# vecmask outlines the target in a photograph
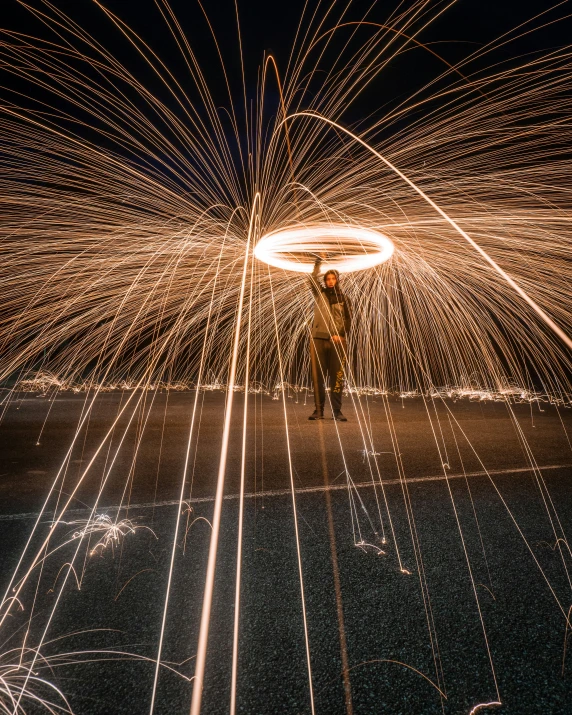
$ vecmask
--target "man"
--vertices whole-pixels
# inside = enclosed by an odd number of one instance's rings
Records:
[[[344,370],[346,359],[347,338],[351,323],[351,308],[347,298],[340,289],[338,271],[328,270],[324,276],[324,287],[318,281],[321,258],[315,260],[313,271],[310,278],[310,285],[315,301],[310,343],[312,376],[315,400],[315,411],[308,419],[313,420],[324,419],[325,391],[326,375],[329,375],[330,397],[334,420],[347,421],[341,411]]]

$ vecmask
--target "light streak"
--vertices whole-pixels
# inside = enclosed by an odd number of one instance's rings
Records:
[[[482,703],[477,705],[472,708],[469,714],[470,715],[475,715],[480,709],[488,707],[500,706],[503,704],[499,701],[490,701],[492,702]]]
[[[133,575],[126,581],[117,594],[114,598],[114,602],[116,602],[127,586],[136,578],[143,573],[155,572],[155,570],[150,568],[146,568],[141,570]]]
[[[444,700],[447,700],[447,696],[445,692],[439,688],[439,686],[420,670],[412,666],[411,665],[395,659],[382,658],[380,659],[373,659],[359,663],[349,668],[349,672],[361,667],[374,664],[383,663],[399,665],[419,675],[435,689]],[[328,683],[329,686],[332,683]]]
[[[129,519],[123,519],[115,522],[108,514],[99,514],[94,518],[83,520],[77,520],[69,522],[62,521],[59,523],[70,525],[83,527],[74,532],[70,541],[82,538],[89,535],[97,534],[101,534],[100,538],[94,546],[90,548],[90,555],[99,554],[110,546],[114,550],[123,540],[129,534],[134,534],[139,530],[143,529],[149,531],[157,538],[153,530],[146,526],[137,524],[133,521]]]
[[[41,671],[48,670],[53,675],[56,668],[99,662],[129,661],[147,663],[153,663],[152,659],[133,653],[111,649],[91,650],[87,649],[47,656],[40,654],[38,648],[27,647],[23,649],[19,647],[9,649],[0,654],[0,712],[6,715],[24,715],[31,712],[46,713],[53,715],[74,715],[69,702],[62,690],[41,675]],[[162,662],[162,667],[188,682],[192,680],[168,663]],[[84,633],[92,633],[99,630],[109,629],[94,629]],[[73,633],[64,637],[70,637],[80,633]],[[62,641],[62,637],[50,642]]]
[[[441,454],[441,448],[435,434],[434,420],[431,416],[427,403],[424,401],[428,418],[440,458],[443,464],[443,472],[452,506],[459,535],[465,557],[466,564],[477,609],[486,649],[497,698],[500,705],[500,695],[497,677],[484,620],[478,594],[475,580],[467,547],[466,540],[459,516],[458,510],[447,474],[448,464],[445,464]],[[435,410],[435,419],[439,422],[437,414]]]
[[[230,715],[235,715],[236,709],[236,693],[238,673],[238,656],[240,621],[241,582],[242,570],[243,532],[246,465],[247,448],[246,443],[248,410],[251,334],[254,270],[254,262],[252,262],[251,271],[249,308],[248,315],[246,357],[243,414],[240,484],[238,528],[236,567],[237,568],[235,590],[233,642],[232,657],[231,690]]]
[[[235,322],[233,348],[232,352],[222,441],[211,535],[199,634],[193,690],[190,712],[191,715],[200,715],[206,658],[214,584],[223,495],[230,430],[235,382],[238,360],[238,352],[247,270],[250,254],[250,245],[252,234],[255,229],[255,211],[259,198],[257,194],[252,208],[248,236],[245,249],[241,284]]]
[[[333,253],[335,257],[329,257],[320,265],[323,272],[333,269],[343,273],[365,270],[381,264],[390,259],[394,251],[393,242],[386,236],[373,230],[349,226],[336,226],[326,225],[287,229],[267,234],[259,239],[254,250],[254,255],[260,260],[272,266],[286,270],[307,273],[312,273],[314,260],[302,254],[318,255],[322,252]]]
[[[190,516],[192,508],[184,499],[184,495],[189,464],[191,445],[193,437],[199,394],[199,388],[202,382],[204,365],[205,350],[213,311],[209,310],[207,321],[207,328],[204,335],[202,355],[198,376],[198,383],[196,387],[191,420],[180,489],[177,518],[173,538],[168,578],[160,631],[150,707],[150,715],[153,714],[157,690],[163,643],[168,611],[177,545],[177,541],[179,532],[180,516],[183,504],[186,504]],[[215,279],[212,290],[214,295],[216,283]],[[222,249],[219,255],[219,267],[222,254]],[[212,524],[208,522],[210,526],[212,531]]]
[[[53,715],[64,713],[73,714],[69,704],[62,691],[57,687],[44,678],[39,676],[20,662],[20,651],[15,649],[10,653],[15,660],[6,662],[6,656],[0,660],[0,711],[8,715],[14,712],[18,715],[30,712],[32,707],[36,711],[49,713]]]

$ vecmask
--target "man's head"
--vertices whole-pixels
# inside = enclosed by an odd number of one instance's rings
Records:
[[[332,269],[327,271],[324,276],[324,282],[327,288],[334,288],[338,284],[339,278],[339,273],[335,270]]]

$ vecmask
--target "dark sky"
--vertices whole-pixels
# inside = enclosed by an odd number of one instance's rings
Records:
[[[526,26],[527,36],[510,43],[469,68],[471,73],[500,62],[519,63],[524,55],[566,46],[572,34],[572,21],[565,16],[572,11],[572,1],[530,0],[459,0],[416,36],[449,63],[456,63],[484,45],[537,15],[544,14]],[[25,0],[32,10],[23,7],[17,0],[3,0],[0,27],[60,44],[66,39],[48,28],[35,13],[62,11],[100,43],[131,72],[134,77],[180,117],[180,107],[119,30],[94,0],[51,0],[52,11],[40,0]],[[304,6],[307,2],[305,28],[315,8],[319,6],[317,17],[323,17],[332,0],[238,0],[248,101],[255,102],[259,69],[265,52],[273,54],[283,76]],[[347,126],[362,130],[372,126],[374,118],[412,94],[441,73],[446,65],[423,49],[412,47],[379,73],[336,118]],[[139,35],[165,64],[204,120],[206,116],[180,52],[157,7],[165,0],[102,0],[104,6]],[[44,112],[46,105],[56,110],[56,124],[114,151],[121,151],[122,127],[117,128],[115,137],[105,136],[106,124],[70,102],[39,88],[35,79],[27,83],[18,75],[0,68],[0,101],[5,98],[27,108]],[[225,110],[229,109],[229,99],[214,41],[197,0],[170,0],[170,4],[198,60],[223,123],[229,149],[238,159],[237,148]],[[211,21],[230,80],[234,107],[238,115],[240,141],[245,149],[246,124],[244,119],[239,47],[234,0],[201,0]],[[367,17],[369,21],[385,24],[399,6],[402,12],[416,3],[410,0],[353,0],[343,19],[355,22]],[[322,70],[329,70],[347,41],[350,30],[337,32],[321,65]],[[279,112],[276,83],[268,81],[265,93],[265,122]],[[407,28],[409,34],[416,33],[451,0],[429,0],[427,17]],[[130,85],[120,87],[156,126],[157,116],[150,117],[148,107]],[[338,0],[322,28],[331,29],[350,0]],[[311,97],[322,92],[322,74],[318,74],[301,104],[307,108]],[[353,48],[357,49],[370,38],[373,30],[361,28],[355,36]],[[86,73],[96,83],[102,79],[85,64],[78,62],[76,72]],[[167,136],[172,129],[166,123],[156,128]],[[410,121],[407,115],[400,122]]]
[[[565,15],[572,12],[572,2],[552,2],[548,0],[459,0],[417,36],[420,41],[428,44],[448,62],[457,62],[478,48],[541,13],[546,14],[526,26],[528,30],[537,29],[519,40],[511,42],[470,69],[475,72],[497,62],[518,63],[523,55],[565,46],[572,35],[572,22]],[[255,100],[258,72],[265,50],[276,57],[280,71],[284,73],[296,31],[306,0],[238,0],[248,98]],[[340,118],[347,125],[353,125],[379,112],[381,108],[403,99],[442,72],[444,65],[422,49],[414,48],[397,58],[374,79]],[[65,13],[98,40],[148,88],[170,106],[171,98],[125,38],[93,0],[52,0],[52,5]],[[180,53],[162,18],[157,6],[158,0],[103,0],[104,5],[132,28],[157,54],[181,84],[184,91],[192,98],[194,90]],[[171,5],[197,57],[217,106],[228,108],[229,102],[214,42],[197,0],[170,0]],[[240,60],[234,0],[203,0],[203,5],[213,25],[231,82],[235,108],[242,107]],[[40,20],[14,0],[4,0],[1,26],[47,40],[61,42]],[[357,21],[365,17],[375,23],[385,23],[399,4],[399,0],[354,0],[345,16],[346,20]],[[21,91],[23,84],[21,79],[0,71],[0,96],[7,96],[7,89]],[[322,62],[325,69],[336,58],[347,37],[342,31],[330,45],[329,54]],[[266,107],[272,115],[278,107],[278,95],[274,85],[268,83]],[[324,24],[325,29],[330,29],[349,0],[338,0],[335,10]],[[434,0],[428,4],[435,14],[447,5],[446,0]],[[41,89],[28,85],[24,91],[43,100]],[[39,11],[46,7],[41,0],[25,0],[31,7]],[[310,14],[320,0],[307,0]],[[321,3],[319,14],[323,15],[331,0]],[[59,100],[61,111],[76,111]],[[370,31],[363,29],[359,38],[367,41]],[[413,0],[402,0],[401,8],[411,7]],[[409,29],[410,33],[419,29],[418,22]],[[311,87],[311,91],[320,91],[321,87]]]
[[[552,6],[557,8],[529,27],[563,17],[572,11],[572,3],[546,0],[459,0],[418,37],[425,43],[440,43],[432,46],[448,61],[455,61],[487,42]],[[256,71],[264,51],[270,51],[275,55],[282,70],[285,66],[305,0],[238,0],[245,60],[250,91],[256,88]],[[162,21],[154,0],[103,0],[103,4],[140,34],[178,76],[184,77],[184,70],[176,49]],[[100,40],[122,61],[136,68],[138,60],[128,48],[128,44],[92,0],[53,0],[54,6],[63,10]],[[213,89],[223,86],[210,34],[196,0],[169,0],[197,55]],[[420,82],[431,77],[437,69],[430,58],[421,51],[412,51],[380,78],[374,92],[376,98],[382,88],[384,95],[401,94]],[[230,72],[238,70],[238,44],[233,0],[203,0],[203,5],[213,24]],[[570,19],[564,19],[507,46],[493,58],[501,59],[567,44],[571,35],[572,25]],[[14,0],[4,0],[1,26],[48,38],[51,34]],[[350,20],[360,20],[369,7],[368,20],[384,23],[398,4],[398,0],[355,0],[346,16]],[[372,96],[365,96],[363,111],[371,110]],[[42,0],[26,0],[33,8],[42,9]],[[445,3],[436,0],[432,3],[435,8],[444,7]],[[308,0],[310,8],[315,7],[317,0]],[[340,10],[347,4],[345,0],[338,3]],[[411,5],[411,0],[406,0],[401,6]],[[323,2],[321,7],[326,8],[330,2]],[[138,73],[145,71],[139,63]]]

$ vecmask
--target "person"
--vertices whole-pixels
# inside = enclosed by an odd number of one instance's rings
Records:
[[[351,325],[351,309],[350,302],[341,290],[338,271],[328,269],[324,276],[324,286],[320,285],[318,278],[320,270],[321,258],[317,258],[310,276],[310,285],[314,298],[314,313],[311,330],[310,347],[311,363],[315,402],[315,409],[309,420],[320,420],[324,418],[326,376],[329,376],[330,398],[334,420],[347,421],[341,410],[345,363],[347,358],[347,339]]]

